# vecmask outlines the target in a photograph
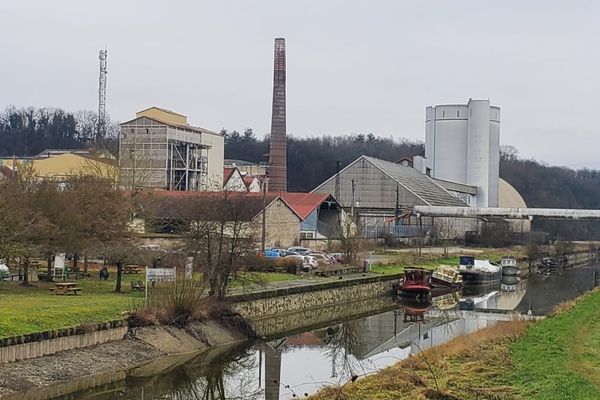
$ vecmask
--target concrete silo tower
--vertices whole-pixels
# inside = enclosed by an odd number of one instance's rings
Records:
[[[434,178],[473,186],[477,187],[476,204],[470,205],[481,207],[498,207],[499,160],[500,107],[490,106],[489,100],[469,100],[467,105],[439,105],[426,107],[426,141],[425,152],[427,172]]]

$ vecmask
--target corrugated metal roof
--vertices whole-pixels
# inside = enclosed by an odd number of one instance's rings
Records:
[[[469,207],[463,201],[452,195],[430,178],[413,168],[404,166],[393,162],[383,160],[368,156],[362,157],[391,178],[425,202],[427,204],[433,206],[448,206]]]

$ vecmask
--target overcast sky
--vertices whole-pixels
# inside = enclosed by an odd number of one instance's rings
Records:
[[[522,155],[558,165],[600,167],[598,118],[600,83],[600,2],[594,1],[329,1],[321,0],[309,1],[220,1],[42,0],[0,1],[0,106],[56,106],[68,110],[97,109],[98,50],[108,46],[107,110],[114,120],[124,121],[133,118],[136,111],[156,104],[187,115],[189,123],[215,130],[253,128],[258,135],[269,133],[274,37],[285,37],[287,46],[288,134],[299,136],[360,133],[424,140],[424,110],[427,105],[465,102],[470,98],[488,98],[502,109],[501,143],[515,145]]]

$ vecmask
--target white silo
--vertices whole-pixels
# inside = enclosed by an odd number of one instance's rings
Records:
[[[440,105],[442,106],[428,107],[429,112],[426,124],[426,135],[429,130],[429,137],[426,137],[426,159],[430,159],[427,153],[427,141],[430,140],[429,149],[432,163],[428,165],[432,172],[432,176],[439,179],[455,182],[466,182],[467,150],[467,106],[463,105]]]
[[[476,186],[478,192],[475,205],[481,207],[498,207],[499,153],[500,109],[494,106],[490,107],[489,100],[471,100],[465,105],[439,105],[426,108],[426,142],[425,149],[426,165],[432,177],[453,182]]]

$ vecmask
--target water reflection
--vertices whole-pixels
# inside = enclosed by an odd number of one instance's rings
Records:
[[[134,399],[223,400],[227,399],[270,400],[292,399],[294,395],[301,398],[307,393],[312,393],[324,385],[345,383],[355,375],[360,376],[374,372],[426,349],[462,335],[471,333],[510,318],[502,310],[517,310],[524,313],[543,314],[550,312],[557,303],[577,296],[599,284],[600,266],[566,270],[563,277],[534,276],[516,286],[514,291],[507,293],[494,290],[469,295],[449,293],[436,297],[429,303],[402,302],[395,310],[383,312],[373,311],[373,315],[330,325],[263,343],[248,344],[219,355],[204,355],[167,373],[149,378],[129,378],[125,381],[68,396],[63,399]],[[472,310],[463,310],[466,303],[472,305]]]

